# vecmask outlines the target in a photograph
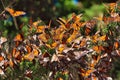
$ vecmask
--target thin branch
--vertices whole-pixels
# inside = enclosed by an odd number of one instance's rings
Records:
[[[15,2],[10,3],[6,8],[5,6],[2,0],[1,1],[3,8],[4,6],[4,12],[3,10],[0,14],[1,17],[3,13],[4,14],[6,10],[5,10],[8,6],[9,7]],[[12,16],[14,24],[16,29],[18,30],[18,25],[15,17],[13,16]]]
[[[15,2],[12,2],[6,7],[5,6],[2,0],[1,0],[2,4],[4,8],[4,9],[0,14],[0,16],[5,13],[6,10],[4,10],[8,7],[9,7]]]
[[[2,5],[5,10],[5,6],[2,0],[1,1]]]
[[[12,16],[14,24],[16,29],[18,30],[18,25],[15,17],[13,16]]]

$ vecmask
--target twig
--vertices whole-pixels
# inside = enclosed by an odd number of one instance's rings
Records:
[[[5,10],[5,6],[2,0],[1,1],[2,5]]]
[[[14,16],[12,16],[14,24],[16,29],[18,30],[18,27],[16,19]],[[1,1],[2,5],[4,9],[5,10],[1,12],[0,16],[2,16],[2,14],[4,14],[6,10],[6,8],[2,0]],[[13,3],[11,3],[6,7],[10,7],[14,2],[11,2]]]
[[[3,1],[1,0],[2,4],[4,8],[4,9],[0,14],[0,16],[5,13],[6,10],[4,10],[8,7],[9,7],[15,2],[11,2],[7,7],[5,7]]]
[[[18,25],[15,17],[13,16],[12,16],[14,24],[16,29],[18,30]]]

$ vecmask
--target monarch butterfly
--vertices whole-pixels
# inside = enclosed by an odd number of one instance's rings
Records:
[[[20,15],[25,15],[26,13],[22,11],[16,11],[11,8],[6,8],[5,10],[11,14],[9,15],[12,15],[13,17],[22,16]]]
[[[91,30],[90,28],[86,27],[85,30],[85,34],[88,35],[90,34]]]
[[[37,33],[41,33],[45,30],[45,26],[38,26],[36,32]]]
[[[34,56],[38,56],[39,52],[37,49],[33,49],[33,52]]]
[[[42,54],[42,56],[43,58],[48,57],[50,57],[50,54],[46,52]]]
[[[115,8],[117,5],[116,3],[110,3],[109,6],[110,11],[111,9],[111,13],[114,12]]]
[[[1,44],[7,41],[7,38],[3,37],[0,37],[0,44]]]
[[[107,53],[111,53],[113,48],[113,46],[111,45],[107,47],[104,47],[105,52]]]
[[[93,46],[93,50],[94,50],[98,53],[102,50],[104,50],[103,46]]]
[[[29,70],[25,70],[27,71],[24,73],[26,77],[27,77],[31,78],[32,76],[33,71]]]
[[[57,47],[59,45],[57,44],[59,43],[55,42],[53,43],[50,45],[51,44],[46,44],[47,47],[52,49]]]
[[[4,60],[4,59],[1,55],[0,57],[0,61]]]
[[[114,48],[117,49],[118,49],[119,45],[119,42],[117,41],[115,42],[114,43]]]
[[[21,34],[17,34],[14,39],[14,41],[22,41],[23,40],[23,36]]]
[[[13,57],[15,58],[17,62],[21,62],[22,58],[21,52],[15,48],[13,48],[12,53]]]
[[[80,69],[81,74],[83,77],[87,77],[93,72],[95,71],[91,69],[89,70]]]
[[[67,47],[63,44],[60,44],[58,48],[58,52],[61,53],[62,53],[62,51]]]
[[[67,42],[71,42],[71,37],[76,35],[73,35],[74,31],[74,29],[72,28],[70,29],[64,33],[64,34],[62,38],[62,43],[65,44]]]
[[[56,79],[58,80],[62,80],[64,79],[60,77],[58,78]]]
[[[83,39],[82,40],[80,43],[80,47],[84,47],[82,46],[86,45],[86,41],[87,40]]]
[[[32,52],[32,47],[30,45],[26,45],[26,49],[28,53]]]
[[[32,52],[30,53],[26,53],[28,54],[24,55],[24,59],[31,61],[33,61],[34,57],[35,57],[33,53]]]
[[[9,62],[9,66],[13,68],[14,67],[14,63],[12,59],[10,59]]]
[[[109,38],[105,35],[102,36],[101,37],[100,35],[99,40],[104,41],[108,39]]]
[[[23,42],[23,36],[21,34],[17,34],[14,39],[16,48],[20,43],[22,40]]]
[[[0,68],[0,75],[4,75],[5,74],[3,70]]]

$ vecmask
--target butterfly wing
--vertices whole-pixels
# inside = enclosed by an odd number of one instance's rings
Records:
[[[22,11],[16,11],[11,8],[6,8],[5,10],[11,14],[9,15],[12,15],[13,17],[22,16],[20,15],[25,15],[26,13]]]

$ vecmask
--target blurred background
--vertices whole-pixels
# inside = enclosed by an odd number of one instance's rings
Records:
[[[21,10],[26,12],[27,14],[26,13],[25,17],[30,18],[31,18],[34,20],[32,21],[41,20],[46,24],[49,24],[50,20],[52,21],[51,25],[53,26],[57,26],[59,25],[56,20],[60,17],[64,18],[68,18],[73,13],[77,14],[81,14],[82,13],[86,15],[85,20],[87,20],[92,17],[96,14],[103,11],[104,10],[103,3],[109,3],[113,2],[111,3],[118,1],[116,0],[2,0],[4,3],[4,7],[2,4],[0,0],[0,14],[4,9],[5,6],[6,7],[13,2],[12,6],[13,8],[13,9],[17,10]],[[111,69],[111,75],[115,78],[117,79],[115,80],[120,80],[120,63],[117,59],[116,62],[115,61],[113,69]]]
[[[51,19],[52,21],[52,25],[56,26],[57,25],[59,24],[55,21],[60,17],[65,18],[70,16],[73,13],[79,14],[81,13],[85,13],[86,11],[86,9],[90,9],[91,7],[92,6],[96,4],[109,3],[118,1],[116,0],[91,0],[92,1],[86,0],[3,0],[5,6],[7,6],[11,3],[13,2],[14,4],[11,6],[16,10],[22,10],[26,12],[28,14],[25,16],[31,16],[34,20],[39,19],[43,20],[47,25]],[[87,11],[88,16],[90,14],[95,14],[92,11],[88,10]],[[3,11],[4,7],[3,9],[2,2],[0,6],[0,11]]]

